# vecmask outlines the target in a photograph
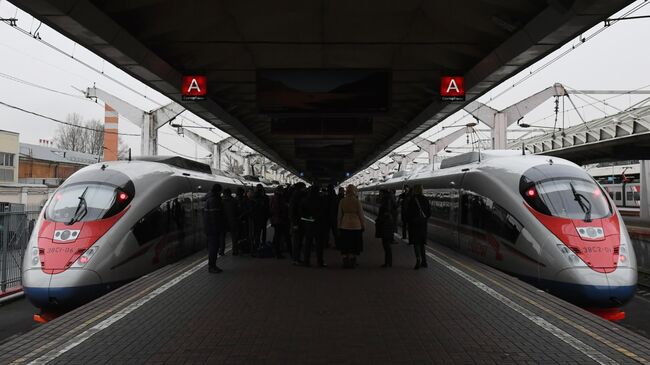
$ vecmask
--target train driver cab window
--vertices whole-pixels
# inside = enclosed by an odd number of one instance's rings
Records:
[[[116,214],[125,208],[131,200],[130,195],[111,185],[99,184],[76,184],[63,187],[57,191],[47,207],[45,214],[46,219],[57,222],[63,222],[69,224],[73,224],[80,221],[93,221],[107,218]]]
[[[563,218],[588,220],[609,217],[613,212],[602,188],[586,174],[582,175],[580,170],[566,166],[558,167],[548,165],[540,169],[536,167],[529,170],[522,176],[520,183],[520,192],[527,203],[537,211],[544,214]]]

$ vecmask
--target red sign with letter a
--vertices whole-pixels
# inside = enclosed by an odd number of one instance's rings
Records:
[[[183,100],[205,100],[207,93],[207,80],[206,76],[200,75],[193,75],[189,76],[183,76],[182,81],[181,92]]]
[[[441,100],[444,101],[465,101],[464,77],[460,76],[441,76],[440,90]]]

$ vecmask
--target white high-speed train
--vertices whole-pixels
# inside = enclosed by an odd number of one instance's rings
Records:
[[[628,233],[619,212],[609,196],[588,173],[575,164],[559,158],[531,155],[523,156],[515,151],[483,151],[454,156],[443,161],[439,170],[422,172],[360,189],[366,209],[377,212],[377,194],[380,189],[395,189],[399,194],[404,184],[421,184],[431,204],[432,215],[429,221],[429,235],[432,240],[452,247],[485,263],[522,279],[567,300],[586,307],[618,307],[631,299],[635,292],[637,281],[636,259]]]
[[[76,172],[61,185],[46,204],[39,216],[24,256],[23,271],[23,286],[26,297],[37,307],[49,312],[57,312],[75,307],[94,299],[115,288],[206,247],[203,219],[204,197],[215,182],[233,190],[253,184],[228,176],[212,175],[209,166],[179,157],[164,157],[160,156],[138,160],[106,162],[88,166]]]

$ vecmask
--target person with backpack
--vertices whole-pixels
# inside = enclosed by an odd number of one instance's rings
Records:
[[[409,230],[409,241],[413,245],[416,258],[416,262],[414,269],[424,268],[428,267],[426,259],[425,246],[427,239],[427,235],[428,219],[431,214],[429,201],[423,194],[423,190],[422,185],[415,185],[412,190],[412,194],[409,200],[407,208],[407,222]]]
[[[380,192],[380,205],[376,221],[376,228],[375,237],[381,239],[385,255],[384,263],[381,267],[385,268],[392,267],[392,250],[391,246],[393,242],[396,229],[397,205],[395,201],[394,195],[391,190],[382,189]]]
[[[218,253],[221,246],[221,242],[224,238],[225,231],[223,205],[221,197],[221,185],[217,184],[213,184],[211,190],[205,197],[204,226],[207,238],[208,252],[208,269],[209,273],[221,273],[223,270],[216,265]]]

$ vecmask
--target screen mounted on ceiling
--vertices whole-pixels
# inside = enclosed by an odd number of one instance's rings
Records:
[[[257,71],[256,83],[257,105],[260,112],[265,113],[296,113],[309,114],[332,113],[379,113],[388,111],[390,106],[391,84],[392,79],[390,71],[383,70],[335,69],[263,69]]]

